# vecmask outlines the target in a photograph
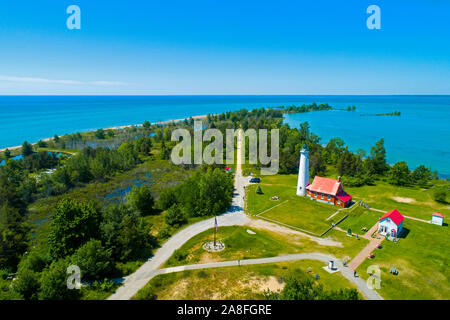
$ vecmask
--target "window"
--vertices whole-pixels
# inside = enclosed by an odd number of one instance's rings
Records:
[[[317,192],[314,192],[314,196],[317,197]]]
[[[324,198],[324,194],[321,194],[321,198],[323,199]]]
[[[340,204],[340,200],[337,200],[337,204]]]
[[[331,201],[331,197],[332,196],[328,195],[328,201]]]

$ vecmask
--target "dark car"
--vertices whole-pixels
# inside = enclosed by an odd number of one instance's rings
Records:
[[[256,178],[252,178],[250,179],[250,183],[260,183],[260,178],[254,177]]]

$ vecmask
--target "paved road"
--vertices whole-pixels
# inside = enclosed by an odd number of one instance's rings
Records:
[[[107,300],[127,300],[137,293],[137,291],[143,287],[155,273],[160,266],[172,256],[173,252],[194,236],[209,229],[214,227],[214,218],[210,218],[196,223],[181,230],[174,235],[155,252],[155,254],[134,273],[124,278],[122,286],[118,288],[116,292],[111,295]],[[230,209],[224,214],[217,217],[218,225],[223,226],[242,225],[246,224],[251,220],[243,213],[244,199],[244,186],[248,185],[250,177],[242,177],[241,162],[242,151],[241,148],[241,132],[238,137],[237,150],[237,166],[235,178],[235,192]]]
[[[157,275],[183,271],[186,270],[191,270],[211,268],[225,267],[262,264],[291,261],[302,260],[317,260],[322,261],[327,264],[329,260],[333,260],[335,265],[344,277],[357,286],[365,297],[370,300],[382,300],[383,298],[375,291],[368,288],[365,281],[358,277],[355,278],[353,274],[353,270],[343,266],[342,262],[338,259],[332,256],[318,253],[303,253],[301,254],[296,254],[265,258],[256,259],[236,260],[211,263],[203,264],[187,265],[154,270],[146,276],[148,276],[146,282]]]

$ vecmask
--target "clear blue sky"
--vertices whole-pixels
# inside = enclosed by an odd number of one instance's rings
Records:
[[[0,2],[0,94],[450,94],[450,1],[444,0],[272,0],[189,0],[106,1],[102,0],[23,0]],[[68,30],[66,26],[66,9],[71,3],[81,7],[82,30]],[[366,28],[367,8],[371,3],[381,7],[381,30],[370,30]]]

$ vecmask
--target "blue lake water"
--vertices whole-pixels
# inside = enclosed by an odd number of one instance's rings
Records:
[[[413,168],[420,164],[424,164],[439,172],[442,177],[450,176],[450,96],[0,96],[0,148],[22,144],[24,141],[35,142],[43,138],[70,133],[94,130],[99,128],[142,123],[146,120],[153,122],[206,114],[237,110],[244,108],[272,107],[319,103],[328,103],[334,107],[344,108],[350,105],[356,105],[356,112],[332,111],[288,115],[285,121],[292,126],[298,126],[301,122],[308,121],[312,131],[321,137],[324,144],[332,137],[342,137],[353,151],[361,148],[369,152],[372,145],[380,138],[384,137],[389,163],[405,160]],[[400,117],[362,117],[360,113],[383,113],[397,111],[402,113]]]

